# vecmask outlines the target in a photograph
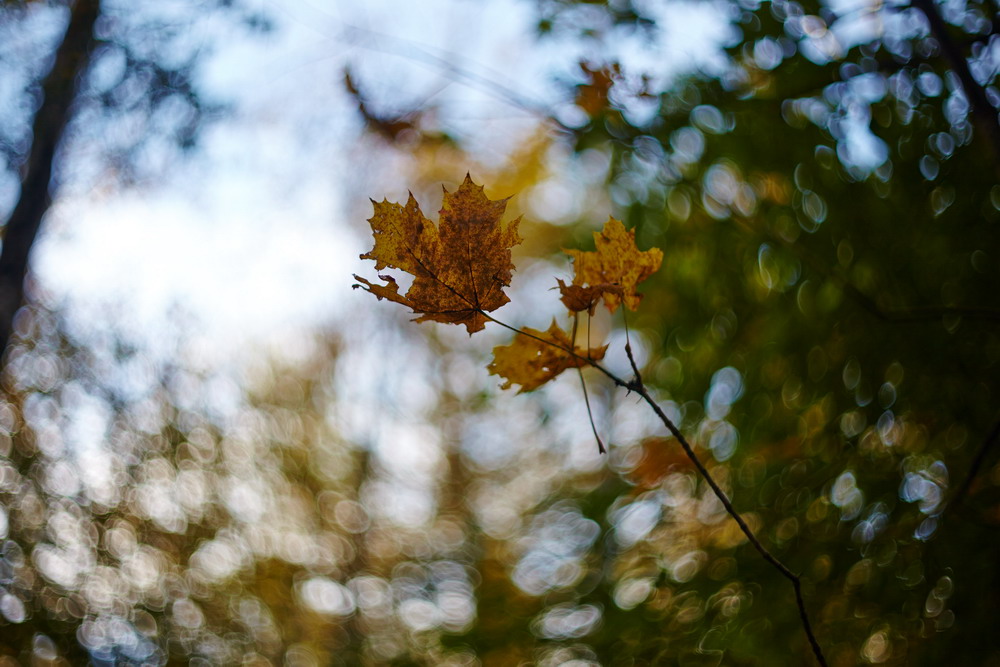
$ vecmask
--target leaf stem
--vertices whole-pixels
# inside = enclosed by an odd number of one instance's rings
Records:
[[[576,369],[581,383],[582,391],[592,431],[598,446],[599,454],[607,454],[605,446],[597,430],[592,411],[585,379],[582,372],[582,367],[578,366]],[[574,312],[572,331],[570,337],[571,344],[575,349],[579,322],[579,312]],[[588,329],[586,345],[588,352],[588,360],[590,357],[590,321],[588,317]]]
[[[589,419],[593,434],[596,440],[600,454],[606,454],[607,450],[597,430],[589,398],[585,380],[582,371],[582,367],[577,367],[577,371],[580,379],[585,403],[587,410]]]

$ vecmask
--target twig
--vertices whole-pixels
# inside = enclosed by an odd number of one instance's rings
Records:
[[[726,493],[719,486],[679,429],[666,415],[641,382],[637,382],[632,389],[641,396],[680,444],[686,455],[709,485],[730,516],[734,519],[746,537],[766,562],[770,564],[793,585],[800,617],[814,655],[821,666],[826,667],[827,663],[813,631],[801,592],[801,578],[790,570],[785,564],[767,550],[732,504]]]
[[[763,559],[773,567],[785,578],[790,581],[793,587],[800,618],[814,656],[821,667],[827,667],[827,663],[821,648],[815,636],[801,590],[801,577],[793,572],[763,545],[750,527],[735,508],[728,496],[716,481],[679,429],[665,413],[648,391],[639,376],[637,366],[631,353],[627,348],[627,353],[637,378],[631,382],[627,382],[594,361],[577,354],[574,350],[568,349],[549,340],[530,334],[498,320],[480,310],[479,312],[489,320],[520,335],[524,335],[564,351],[596,368],[609,378],[616,385],[637,393],[650,407],[658,418],[676,439],[689,459],[707,483],[728,514],[737,524],[750,543]]]
[[[630,341],[630,334],[627,319],[627,312],[623,307],[623,319],[626,335],[625,351],[635,377],[635,383],[640,386],[643,383],[640,371],[634,358]]]
[[[631,352],[627,351],[631,364],[637,375],[633,381],[627,382],[592,359],[578,354],[575,350],[575,340],[571,340],[568,348],[549,340],[514,327],[493,317],[481,308],[462,297],[475,311],[486,319],[518,334],[528,337],[563,351],[601,372],[616,385],[639,394],[679,443],[687,456],[708,484],[727,512],[736,522],[743,533],[761,556],[792,584],[801,620],[814,655],[821,667],[827,667],[827,663],[813,631],[801,592],[801,578],[790,570],[786,565],[766,549],[736,509],[727,495],[715,480],[676,425],[669,419],[643,384]],[[599,447],[604,447],[599,439]]]

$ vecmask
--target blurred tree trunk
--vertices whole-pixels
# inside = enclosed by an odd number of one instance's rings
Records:
[[[55,155],[70,117],[78,79],[87,66],[95,39],[93,30],[100,8],[100,0],[77,0],[72,3],[69,23],[63,39],[56,51],[53,66],[42,85],[42,101],[33,121],[31,150],[22,171],[20,197],[4,229],[0,265],[0,354],[6,354],[15,314],[24,301],[29,257],[42,221],[52,202],[52,177]]]

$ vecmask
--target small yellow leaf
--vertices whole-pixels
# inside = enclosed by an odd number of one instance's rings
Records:
[[[553,321],[547,332],[525,327],[522,334],[518,334],[510,345],[494,347],[494,360],[488,367],[490,374],[498,375],[505,379],[502,389],[508,389],[514,384],[522,385],[518,393],[535,390],[567,369],[587,366],[590,360],[597,361],[604,357],[607,346],[587,349],[573,346],[570,336]]]
[[[598,291],[609,311],[614,312],[622,302],[631,310],[637,310],[642,296],[636,292],[637,285],[658,270],[664,255],[657,247],[643,252],[636,247],[634,230],[626,230],[622,222],[610,217],[602,231],[594,233],[596,251],[565,250],[574,260],[575,277],[572,285]],[[575,308],[583,303],[584,297],[567,299],[567,294],[563,290],[563,302],[575,312],[593,308]],[[615,285],[616,289],[608,288]]]

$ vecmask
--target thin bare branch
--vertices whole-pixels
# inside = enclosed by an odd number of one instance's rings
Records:
[[[594,361],[577,354],[572,350],[540,337],[530,334],[496,319],[485,313],[481,313],[489,320],[520,335],[524,335],[566,352],[599,370],[618,386],[637,393],[650,407],[661,422],[676,439],[689,459],[709,486],[728,514],[737,524],[744,535],[761,557],[792,584],[801,621],[813,654],[819,664],[823,667],[828,665],[814,632],[801,590],[801,578],[766,548],[733,505],[730,499],[698,456],[681,431],[665,413],[642,382],[632,355],[628,352],[633,369],[637,373],[635,381],[627,382]]]
[[[827,663],[814,633],[801,592],[801,578],[776,557],[761,543],[752,530],[733,505],[728,496],[715,480],[676,425],[671,421],[652,397],[642,383],[637,383],[632,388],[651,408],[660,420],[677,440],[689,459],[708,484],[728,513],[763,559],[775,568],[784,577],[792,583],[794,590],[801,620],[814,655],[821,666],[826,667]]]

